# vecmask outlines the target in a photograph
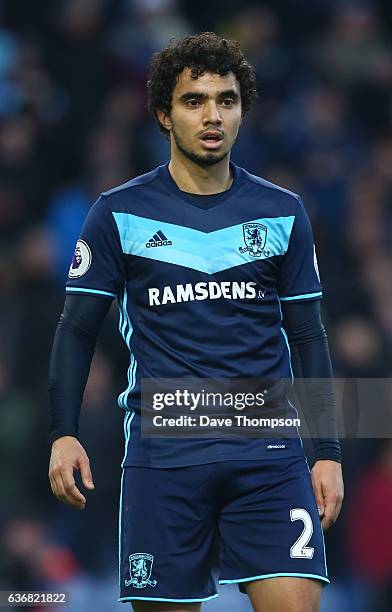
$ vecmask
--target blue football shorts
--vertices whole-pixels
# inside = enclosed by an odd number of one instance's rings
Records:
[[[218,567],[220,584],[237,583],[242,592],[249,581],[279,576],[291,576],[320,579],[323,585],[328,584],[324,539],[313,492],[308,464],[304,456],[256,461],[229,461],[177,468],[124,467],[122,472],[119,526],[119,561],[120,601],[147,600],[182,602],[203,602],[218,596],[212,570]]]

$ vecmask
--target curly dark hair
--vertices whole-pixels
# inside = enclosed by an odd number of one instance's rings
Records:
[[[162,110],[167,113],[171,112],[172,94],[180,74],[186,68],[190,68],[192,78],[197,78],[206,71],[214,72],[220,75],[225,75],[230,71],[234,73],[240,86],[242,109],[242,116],[246,114],[257,97],[255,71],[244,57],[238,42],[223,38],[212,32],[203,32],[196,35],[188,36],[181,39],[171,39],[170,45],[159,52],[154,54],[151,62],[149,78],[147,86],[148,109],[157,121],[161,132],[168,136],[169,132],[160,123],[157,116],[157,110]]]

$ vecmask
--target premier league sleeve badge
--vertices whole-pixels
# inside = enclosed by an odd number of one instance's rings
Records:
[[[78,278],[82,276],[87,272],[91,265],[92,259],[91,251],[89,247],[85,241],[79,239],[77,242],[73,257],[69,271],[68,278],[74,279]]]

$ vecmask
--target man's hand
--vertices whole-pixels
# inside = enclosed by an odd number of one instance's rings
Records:
[[[89,459],[83,447],[75,437],[69,436],[64,436],[54,441],[52,447],[49,469],[49,477],[53,494],[61,501],[74,507],[81,510],[85,508],[86,500],[85,496],[80,492],[75,483],[73,473],[75,469],[80,470],[82,481],[85,487],[90,490],[95,489],[91,473]]]
[[[323,517],[321,523],[323,530],[327,530],[338,518],[342,505],[344,494],[344,488],[342,474],[341,464],[335,461],[327,460],[318,460],[314,465],[311,472],[312,485],[320,517]]]

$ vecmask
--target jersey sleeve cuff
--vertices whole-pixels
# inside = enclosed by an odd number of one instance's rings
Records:
[[[318,291],[320,292],[315,292],[311,293],[301,294],[293,296],[286,296],[288,297],[283,296],[279,296],[279,300],[282,301],[304,300],[311,299],[317,299],[322,297],[322,291]]]
[[[325,439],[323,440],[317,439],[313,440],[315,460],[329,460],[337,462],[342,464],[342,452],[340,443],[338,439],[331,439],[329,440]]]
[[[115,298],[118,296],[117,295],[111,292],[95,289],[88,288],[70,287],[66,287],[66,293],[80,293],[96,295],[108,298]]]

